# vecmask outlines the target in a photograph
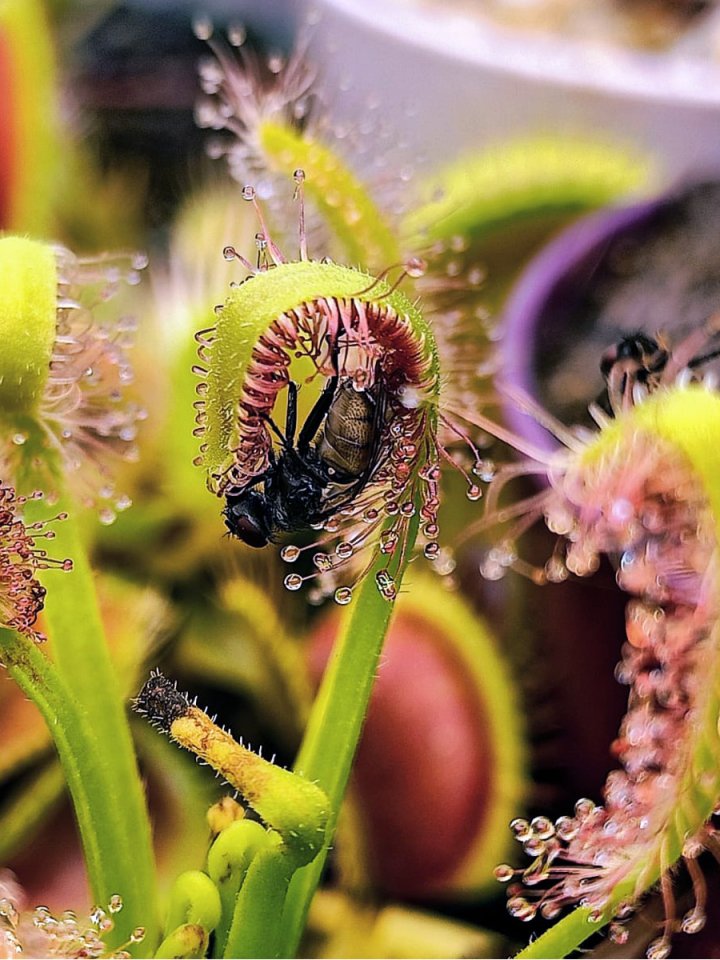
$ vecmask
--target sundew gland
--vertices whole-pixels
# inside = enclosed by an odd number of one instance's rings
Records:
[[[613,749],[621,765],[608,776],[602,806],[580,800],[572,817],[562,817],[553,825],[544,818],[542,828],[515,820],[514,833],[533,863],[522,872],[502,866],[495,875],[506,881],[521,876],[528,887],[512,888],[508,907],[515,916],[528,921],[539,912],[549,920],[564,907],[579,903],[588,908],[591,925],[610,920],[622,903],[631,909],[646,890],[661,878],[666,914],[662,935],[649,946],[648,956],[667,956],[672,932],[699,930],[704,922],[704,881],[694,860],[706,845],[716,844],[716,831],[710,821],[720,799],[718,715],[720,711],[718,550],[720,503],[720,398],[699,386],[658,392],[607,425],[585,450],[571,455],[551,478],[558,502],[574,516],[566,559],[569,570],[582,574],[594,570],[594,559],[602,552],[618,558],[617,582],[632,596],[627,609],[627,640],[617,678],[630,686],[628,709]],[[690,866],[697,903],[681,922],[675,919],[668,872],[681,856]]]

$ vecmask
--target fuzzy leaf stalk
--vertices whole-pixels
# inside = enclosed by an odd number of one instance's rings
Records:
[[[161,674],[155,671],[147,681],[135,702],[135,709],[146,716],[152,724],[207,763],[243,796],[262,822],[233,817],[220,831],[208,855],[208,875],[194,870],[180,876],[175,884],[166,923],[166,937],[156,956],[178,956],[176,940],[187,935],[187,923],[200,927],[206,932],[200,956],[207,950],[209,933],[215,929],[214,956],[239,957],[278,956],[282,928],[278,921],[290,880],[297,868],[314,860],[325,843],[329,809],[328,797],[317,785],[266,760],[232,738]]]
[[[1,609],[0,654],[11,675],[40,709],[55,742],[75,808],[93,895],[98,903],[122,902],[123,908],[104,931],[110,948],[126,943],[134,954],[141,949],[132,938],[141,926],[152,943],[156,923],[153,862],[147,813],[122,700],[109,656],[98,609],[92,575],[77,526],[78,503],[99,505],[101,521],[108,522],[130,502],[116,493],[112,479],[112,457],[133,457],[136,425],[143,413],[125,400],[122,389],[132,376],[125,352],[130,323],[100,324],[93,309],[111,296],[120,281],[137,282],[140,260],[104,257],[81,261],[65,249],[18,237],[0,239],[0,279],[4,297],[0,313],[0,418],[4,426],[0,450],[0,470],[3,507],[0,525],[8,535],[0,546]],[[46,635],[52,656],[44,656],[35,643]],[[66,571],[61,585],[52,576],[50,568],[60,566]],[[44,548],[43,540],[52,540],[53,560]],[[35,625],[43,609],[43,634]]]

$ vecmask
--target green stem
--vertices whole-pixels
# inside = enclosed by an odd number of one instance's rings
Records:
[[[76,696],[72,687],[64,682],[54,665],[44,656],[33,641],[24,636],[0,628],[0,654],[10,674],[24,692],[37,706],[52,733],[72,798],[84,848],[86,865],[96,896],[98,887],[104,892],[98,900],[106,905],[111,895],[121,889],[118,866],[123,869],[127,855],[121,847],[125,840],[122,828],[123,814],[122,796],[106,804],[106,760],[109,746],[95,736],[83,705]],[[147,925],[149,910],[143,909],[125,894],[123,898],[124,908],[116,917],[116,927],[108,937],[109,942],[124,942],[136,926]],[[134,952],[144,953],[139,945]]]
[[[295,764],[296,771],[320,786],[329,797],[331,808],[325,847],[311,863],[297,871],[291,882],[283,916],[284,943],[278,956],[294,957],[305,926],[308,910],[327,857],[361,733],[380,656],[394,607],[379,593],[374,575],[387,565],[387,557],[381,556],[376,561],[358,591],[335,647],[313,706],[303,742]],[[398,570],[396,578],[398,591],[417,535],[418,519],[417,514],[409,528],[404,560]]]
[[[255,958],[259,957],[276,958],[282,956],[283,927],[279,922],[289,884],[297,863],[285,850],[279,837],[275,835],[277,843],[257,852],[251,863],[237,899],[232,923],[223,956],[227,958]]]
[[[607,923],[607,919],[592,923],[589,919],[590,909],[580,907],[553,926],[516,955],[516,960],[533,960],[550,957],[563,958],[576,949],[589,937]]]
[[[158,931],[158,913],[155,872],[150,829],[145,800],[119,684],[108,651],[95,592],[92,572],[76,524],[74,503],[62,496],[57,509],[68,512],[69,518],[54,525],[53,556],[73,558],[73,570],[64,574],[49,570],[42,578],[47,588],[44,622],[51,644],[55,668],[47,667],[53,674],[53,691],[61,686],[71,705],[61,719],[52,718],[40,702],[47,692],[35,691],[29,675],[23,688],[44,713],[68,777],[87,862],[88,875],[93,897],[102,906],[119,893],[124,907],[115,917],[115,927],[107,940],[112,947],[124,943],[138,925],[147,929],[144,943],[127,948],[142,955],[155,945]],[[31,521],[48,510],[36,502],[27,504],[26,513]]]
[[[516,960],[542,960],[542,958],[564,958],[575,952],[589,937],[600,930],[610,922],[623,901],[630,901],[639,894],[633,880],[625,880],[616,886],[609,901],[598,919],[593,918],[591,908],[579,907],[555,924],[516,955]],[[655,874],[643,885],[643,889],[648,889],[657,878]]]

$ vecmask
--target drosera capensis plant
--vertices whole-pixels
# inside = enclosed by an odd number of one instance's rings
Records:
[[[156,929],[155,879],[147,812],[122,700],[105,641],[92,576],[79,530],[77,497],[107,505],[114,496],[110,476],[112,454],[132,449],[138,410],[124,406],[120,388],[130,377],[124,350],[125,325],[98,327],[89,302],[82,299],[90,284],[90,301],[98,300],[98,286],[107,296],[125,274],[132,283],[137,277],[130,261],[107,260],[79,261],[63,249],[23,238],[5,237],[0,240],[0,279],[2,283],[0,409],[5,438],[0,452],[9,528],[17,527],[16,510],[21,504],[26,533],[4,554],[3,569],[8,579],[7,600],[18,599],[18,617],[7,616],[1,633],[0,655],[11,676],[40,710],[53,737],[74,804],[93,897],[98,904],[120,903],[124,906],[107,931],[107,949],[128,949],[133,956],[146,949],[131,939],[141,926],[152,944]],[[52,659],[39,650],[33,617],[44,602],[42,629],[49,641]],[[41,536],[50,537],[57,563],[49,563],[37,544]],[[22,591],[10,576],[19,562],[27,576]],[[52,565],[65,567],[62,588],[53,581]],[[26,605],[28,590],[36,607]]]
[[[222,496],[257,485],[274,458],[269,421],[277,394],[290,383],[290,362],[303,357],[312,379],[339,376],[355,390],[366,390],[381,376],[386,405],[377,470],[355,501],[345,505],[346,516],[329,515],[314,549],[312,580],[342,606],[354,600],[330,668],[313,707],[294,771],[318,786],[328,797],[327,841],[312,861],[294,872],[284,898],[283,920],[278,929],[277,956],[294,956],[335,827],[393,605],[421,523],[435,543],[438,471],[435,443],[439,366],[431,330],[417,308],[386,282],[347,267],[304,259],[287,263],[263,226],[259,239],[261,257],[256,268],[244,260],[250,279],[235,288],[217,314],[215,327],[202,333],[202,422],[205,429],[200,456],[211,486]],[[295,563],[301,550],[292,543],[285,548],[284,559]],[[246,912],[258,896],[250,885],[242,896]],[[353,566],[351,583],[337,586],[336,575]],[[302,586],[302,574],[289,574],[285,582],[289,590]],[[243,190],[246,200],[255,203],[254,189]],[[330,539],[338,542],[334,552],[323,548]],[[297,170],[296,180],[302,189],[304,174]],[[301,254],[305,253],[305,239],[301,228]]]
[[[287,261],[270,234],[252,186],[243,187],[242,198],[254,206],[259,224],[255,264],[227,245],[224,256],[239,262],[249,277],[234,284],[225,303],[216,307],[214,325],[199,332],[198,432],[201,442],[197,464],[205,468],[209,488],[224,499],[227,526],[256,545],[246,532],[273,496],[272,482],[285,457],[297,457],[296,470],[319,470],[295,444],[294,414],[287,414],[284,429],[274,421],[282,397],[309,391],[311,406],[331,387],[333,403],[338,390],[381,393],[382,404],[368,476],[337,504],[332,485],[342,486],[342,479],[322,474],[321,501],[325,516],[290,516],[288,524],[271,526],[261,542],[277,539],[280,533],[299,536],[316,527],[309,548],[286,542],[281,554],[287,563],[301,563],[305,551],[312,552],[309,574],[289,573],[284,585],[294,591],[310,580],[315,601],[332,596],[342,608],[351,603],[336,649],[313,708],[293,773],[281,771],[269,781],[281,804],[283,785],[310,782],[327,800],[326,824],[319,848],[284,879],[274,872],[273,858],[253,836],[240,857],[244,879],[220,897],[236,904],[225,950],[245,951],[239,931],[256,931],[269,901],[285,906],[272,947],[278,957],[295,955],[335,828],[384,639],[404,572],[420,533],[428,560],[437,558],[440,461],[450,456],[437,437],[441,406],[440,360],[430,324],[397,286],[405,274],[422,270],[422,263],[411,258],[395,282],[327,261],[312,261],[308,256],[303,214],[304,170],[296,169],[294,176],[300,211],[300,260]],[[184,744],[214,763],[203,751],[210,741],[231,750],[229,738],[219,733]],[[305,440],[321,451],[313,434],[331,418],[327,408]],[[480,487],[467,472],[468,499],[479,499]],[[257,824],[244,824],[233,832],[256,831]],[[176,739],[178,718],[172,717],[170,733]],[[227,921],[212,950],[226,934]],[[289,386],[303,375],[301,388]],[[240,790],[252,806],[246,785]]]
[[[669,956],[674,931],[697,932],[705,923],[706,886],[697,858],[704,849],[714,850],[717,832],[712,820],[720,795],[715,771],[720,750],[717,683],[718,627],[717,549],[718,537],[717,435],[720,430],[720,397],[687,367],[715,331],[713,322],[670,353],[664,366],[648,381],[639,365],[618,378],[607,375],[611,416],[596,405],[590,407],[600,433],[568,430],[520,395],[515,399],[565,445],[555,453],[536,448],[477,415],[473,419],[512,444],[528,459],[499,469],[486,500],[489,512],[482,524],[511,523],[502,547],[490,550],[481,569],[493,580],[515,565],[539,584],[592,575],[604,554],[616,560],[618,585],[632,597],[626,610],[627,640],[616,676],[630,687],[628,709],[613,749],[622,767],[608,774],[602,805],[581,798],[571,816],[514,820],[510,828],[532,862],[525,869],[500,864],[495,875],[508,884],[508,908],[519,920],[554,919],[569,905],[579,908],[528,946],[519,957],[566,956],[598,929],[610,924],[610,937],[622,944],[628,936],[626,923],[649,890],[659,883],[666,918],[646,953],[653,959]],[[515,538],[540,516],[558,537],[557,547],[543,568],[536,570],[518,560]],[[536,494],[515,504],[499,505],[500,491],[520,473],[541,474],[549,483]],[[695,893],[695,906],[681,918],[676,917],[672,873],[680,860],[686,865]]]

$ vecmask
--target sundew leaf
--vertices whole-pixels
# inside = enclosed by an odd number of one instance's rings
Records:
[[[217,318],[211,350],[207,381],[206,405],[207,421],[204,443],[203,461],[210,475],[222,474],[227,468],[236,438],[237,404],[243,380],[258,339],[278,317],[306,303],[312,304],[316,300],[358,300],[378,306],[389,305],[400,315],[407,317],[419,341],[423,342],[428,355],[434,356],[434,340],[429,326],[418,309],[398,290],[391,291],[389,284],[353,269],[332,263],[300,261],[284,264],[253,276],[231,293]],[[436,357],[431,361],[436,379],[438,366]]]
[[[390,496],[373,508],[374,540],[336,652],[313,708],[295,770],[320,787],[330,799],[328,841],[310,867],[301,869],[288,894],[277,955],[293,956],[326,857],[365,715],[380,654],[398,591],[423,517],[433,516],[426,490],[436,489],[437,479],[424,472],[428,466],[437,469],[437,405],[440,386],[440,364],[432,330],[420,311],[401,293],[379,279],[336,264],[304,261],[280,264],[258,272],[232,291],[201,347],[206,369],[203,458],[211,484],[222,488],[222,479],[234,463],[255,483],[259,459],[253,453],[262,442],[251,435],[249,465],[243,460],[241,430],[265,429],[264,420],[289,378],[287,366],[304,344],[320,375],[328,376],[321,356],[341,343],[344,354],[342,377],[350,378],[369,369],[378,377],[390,410],[381,424],[389,447],[401,442],[412,449],[403,453],[405,471],[397,474],[405,513],[393,499],[398,486],[383,488]],[[254,929],[263,917],[263,871],[249,878],[243,915],[235,919]],[[396,460],[390,451],[377,469],[371,482],[378,487],[383,469],[392,474]],[[337,603],[346,604],[352,590],[343,586],[334,593]],[[393,538],[401,543],[383,552],[379,545],[394,530]],[[243,387],[252,379],[243,403],[239,410]],[[345,513],[356,508],[354,503],[345,505]]]
[[[596,440],[578,455],[577,468],[586,492],[594,482],[606,483],[609,476],[617,485],[608,502],[623,510],[633,505],[643,456],[656,457],[642,489],[655,491],[665,508],[677,493],[679,509],[690,516],[687,537],[677,536],[680,526],[662,531],[644,560],[651,565],[653,552],[666,551],[668,560],[657,579],[659,591],[667,580],[668,602],[652,600],[652,587],[632,591],[646,602],[654,604],[663,623],[661,642],[647,648],[664,659],[661,672],[672,678],[678,695],[687,695],[687,710],[656,706],[654,715],[669,722],[677,716],[677,729],[667,728],[654,763],[661,766],[657,779],[633,776],[628,770],[628,757],[642,768],[643,753],[624,751],[627,779],[623,781],[624,799],[620,803],[608,780],[605,808],[596,808],[587,822],[584,846],[567,844],[565,861],[578,863],[578,852],[602,849],[605,859],[583,868],[592,905],[580,907],[528,946],[518,957],[566,957],[592,934],[613,919],[622,905],[634,906],[659,879],[669,884],[672,868],[681,858],[695,859],[703,847],[706,826],[720,799],[720,628],[718,618],[717,546],[720,536],[720,396],[695,385],[686,389],[660,390],[603,428]],[[628,717],[642,705],[652,710],[659,698],[643,693],[637,682],[643,669],[634,674]],[[662,936],[649,946],[649,956],[667,956],[675,921],[671,917]],[[611,833],[602,831],[609,819],[627,831],[626,843],[613,845]],[[699,929],[704,915],[700,905],[686,917],[683,930]],[[635,554],[642,553],[642,534],[635,526],[628,563],[632,565]],[[688,554],[707,542],[710,558],[691,578],[701,560]],[[632,822],[631,812],[645,804],[648,823]],[[638,750],[652,751],[655,742],[646,736]],[[553,889],[565,891],[564,904],[569,899],[563,879]],[[642,648],[642,638],[630,637],[630,646]],[[545,878],[554,881],[553,866],[548,863]],[[700,495],[700,507],[695,511],[692,490]],[[688,596],[687,583],[696,584],[695,596]],[[684,623],[692,633],[682,636]],[[681,571],[681,579],[674,581],[675,571]],[[629,734],[625,725],[619,739]],[[598,831],[597,847],[591,834]]]
[[[537,137],[513,141],[462,157],[429,178],[424,190],[429,199],[412,210],[402,222],[403,236],[428,243],[457,235],[466,237],[474,244],[487,235],[518,220],[526,225],[529,220],[590,209],[648,190],[653,183],[650,163],[635,153],[606,143],[559,137]]]

